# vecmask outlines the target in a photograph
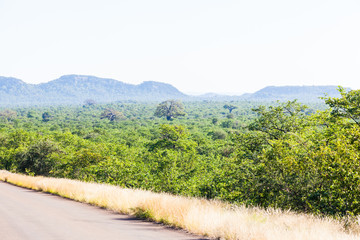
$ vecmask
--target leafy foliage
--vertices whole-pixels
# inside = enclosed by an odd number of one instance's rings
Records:
[[[183,104],[181,102],[173,100],[168,100],[159,104],[156,109],[154,115],[158,117],[166,117],[167,120],[173,120],[173,118],[175,118],[179,116],[183,116],[185,115],[184,108]]]
[[[238,107],[230,104],[226,104],[223,106],[224,108],[229,110],[229,114],[230,113],[235,109]]]
[[[28,148],[18,152],[15,156],[16,161],[18,166],[17,170],[21,172],[30,172],[36,175],[41,175],[48,176],[55,166],[56,163],[54,161],[51,157],[51,154],[58,151],[56,144],[48,140],[40,140],[40,141],[30,145]]]
[[[238,107],[231,118],[226,117],[230,113],[224,110],[225,102],[185,102],[187,115],[184,116],[184,105],[174,101],[163,102],[158,105],[151,103],[121,102],[104,105],[41,107],[8,109],[13,112],[10,119],[6,117],[0,117],[0,168],[31,174],[70,178],[109,183],[127,187],[148,189],[159,192],[167,192],[189,196],[195,196],[265,207],[276,207],[339,217],[360,215],[360,164],[359,91],[346,92],[340,89],[341,98],[326,98],[325,102],[332,108],[316,112],[318,105],[307,107],[295,101],[262,105],[252,102],[231,102]],[[51,121],[44,121],[44,112],[51,116]]]
[[[339,89],[340,95],[341,93],[341,98],[325,98],[325,102],[332,108],[332,115],[336,117],[342,117],[350,119],[355,122],[359,127],[360,125],[360,91],[356,91],[354,90],[347,92],[344,88],[340,87]]]
[[[120,111],[119,111],[111,109],[105,109],[101,115],[101,119],[104,119],[105,118],[111,121],[111,122],[114,121],[119,120],[125,117],[124,116]]]

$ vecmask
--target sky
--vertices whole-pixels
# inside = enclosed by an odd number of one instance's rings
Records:
[[[149,80],[169,83],[185,93],[199,94],[209,92],[235,94],[254,92],[267,86],[302,85],[339,85],[356,89],[360,89],[360,0],[354,0],[173,0],[0,0],[0,76],[15,77],[29,83],[47,82],[68,74],[81,74],[114,79],[128,83],[137,84]]]

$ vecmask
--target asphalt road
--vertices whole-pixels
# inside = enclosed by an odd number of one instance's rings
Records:
[[[6,183],[0,181],[0,240],[55,240],[111,240],[115,239],[128,240],[169,240],[173,239],[178,240],[196,240],[205,239],[181,231],[165,227],[159,224],[138,220],[126,215],[117,214],[100,208],[77,202],[52,195],[22,188]]]

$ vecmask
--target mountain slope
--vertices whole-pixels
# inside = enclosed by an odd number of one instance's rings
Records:
[[[76,75],[66,75],[55,80],[45,83],[33,85],[34,84],[27,84],[19,79],[13,78],[0,77],[0,98],[1,104],[14,104],[18,105],[27,104],[43,104],[82,103],[87,99],[92,99],[98,102],[108,102],[124,100],[151,101],[156,101],[165,100],[170,98],[177,99],[187,97],[174,87],[168,84],[158,82],[150,81],[137,85],[128,84],[113,79],[99,78],[94,76]]]
[[[205,100],[218,101],[239,101],[243,100],[256,101],[284,101],[297,99],[301,102],[323,102],[320,98],[326,94],[331,97],[340,97],[336,86],[282,86],[278,87],[272,86],[266,87],[252,94],[244,94],[241,96],[232,96],[213,94],[206,94],[199,96],[189,96],[184,94],[170,84],[152,81],[146,81],[138,85],[129,84],[117,80],[84,75],[66,75],[54,80],[46,83],[38,84],[28,84],[18,79],[9,77],[0,77],[0,105],[24,105],[47,104],[81,104],[88,99],[92,99],[98,102],[109,102],[130,100],[139,101],[161,101],[169,99],[180,99],[192,101],[201,101]]]
[[[297,99],[302,102],[324,101],[319,98],[326,96],[335,97],[339,97],[340,95],[338,91],[338,86],[270,86],[262,89],[252,94],[249,94],[242,96],[246,99],[250,100],[273,101],[279,100],[281,101],[285,101]]]
[[[1,77],[0,75],[0,104],[8,103],[12,103],[25,104],[28,102],[29,98],[35,98],[39,97],[40,92],[38,88],[37,90],[36,85],[28,84],[18,79],[9,77]]]

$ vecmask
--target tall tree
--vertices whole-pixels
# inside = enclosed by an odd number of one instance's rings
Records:
[[[238,107],[233,105],[227,104],[226,104],[223,106],[224,108],[229,110],[229,114],[230,113],[235,109]]]
[[[183,116],[185,115],[184,108],[183,104],[181,102],[173,100],[168,100],[163,102],[158,105],[154,114],[155,116],[160,117],[166,117],[167,120],[171,120],[179,116]]]
[[[105,109],[103,113],[101,115],[101,119],[102,119],[106,118],[112,122],[113,121],[120,120],[118,119],[124,118],[124,115],[119,111],[111,109]]]

